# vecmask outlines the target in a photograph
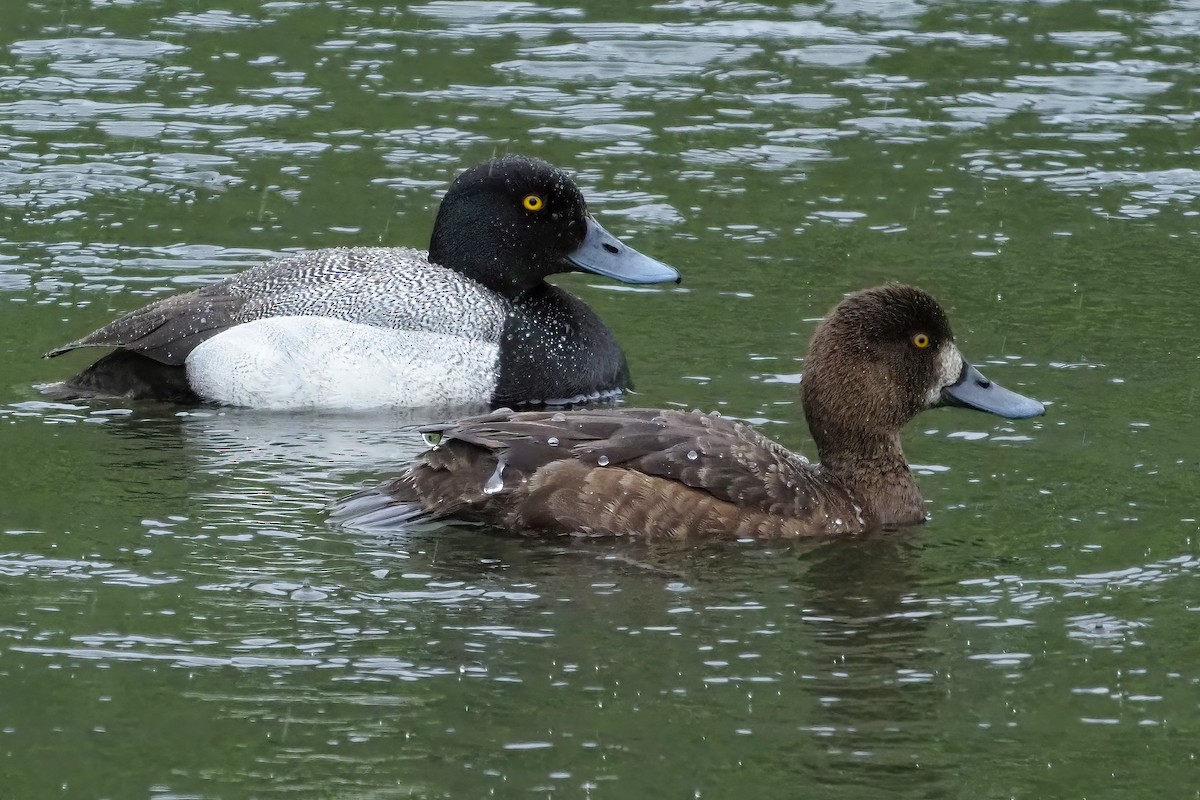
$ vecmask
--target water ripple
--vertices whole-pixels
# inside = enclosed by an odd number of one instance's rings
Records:
[[[149,39],[135,39],[66,37],[52,39],[20,40],[9,44],[9,52],[18,58],[31,59],[73,60],[86,58],[97,59],[152,59],[185,52],[185,46]]]
[[[256,19],[252,17],[221,10],[210,10],[198,13],[188,12],[183,12],[164,18],[162,23],[175,27],[200,30],[228,30],[244,28],[257,27],[267,24],[267,20]]]

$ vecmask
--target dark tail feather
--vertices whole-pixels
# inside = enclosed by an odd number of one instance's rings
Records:
[[[185,366],[168,365],[131,351],[116,350],[99,359],[89,367],[63,383],[61,391],[67,397],[105,397],[154,400],[193,405],[202,401],[188,385]]]
[[[394,482],[363,490],[336,501],[329,517],[330,522],[340,527],[366,531],[394,530],[431,519],[431,515],[417,503],[398,500],[391,493]]]

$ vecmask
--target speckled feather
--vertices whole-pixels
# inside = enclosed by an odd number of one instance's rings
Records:
[[[812,464],[745,426],[729,420],[675,411],[619,410],[516,414],[507,410],[425,429],[442,440],[395,481],[345,500],[334,517],[353,527],[387,527],[425,518],[476,521],[518,533],[666,537],[764,537],[851,533],[920,523],[925,517],[924,500],[901,447],[901,429],[919,412],[949,403],[1018,420],[1042,414],[1045,406],[993,383],[968,364],[955,344],[944,312],[933,298],[915,287],[892,284],[849,295],[818,325],[810,343],[800,395],[821,463]]]
[[[850,530],[862,523],[852,500],[813,465],[744,425],[724,418],[677,411],[622,409],[564,413],[503,411],[454,423],[421,429],[442,440],[403,476],[378,490],[398,504],[390,516],[377,507],[376,523],[387,524],[419,518],[411,504],[418,504],[426,517],[497,521],[514,533],[551,534],[738,537],[799,535]]]
[[[583,195],[565,172],[537,159],[511,154],[466,169],[452,183],[439,204],[428,253],[402,248],[329,249],[289,256],[183,295],[161,299],[53,352],[51,357],[81,347],[117,347],[60,386],[59,396],[100,396],[192,402],[203,400],[266,408],[314,408],[392,406],[467,398],[470,405],[505,405],[595,398],[618,393],[630,385],[624,354],[611,331],[586,304],[545,281],[551,275],[580,269],[635,284],[678,279],[677,271],[619,242],[590,215]],[[431,354],[427,336],[440,337]],[[346,350],[330,349],[333,340]]]
[[[84,337],[46,354],[53,357],[80,347],[116,347],[140,353],[165,364],[180,365],[197,345],[218,333],[237,324],[275,316],[321,316],[397,330],[425,331],[498,343],[508,308],[505,300],[458,273],[429,263],[426,253],[410,248],[329,248],[283,257],[188,293],[168,297],[125,315]]]

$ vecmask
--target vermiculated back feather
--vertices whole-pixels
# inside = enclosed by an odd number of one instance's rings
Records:
[[[166,298],[125,315],[84,337],[47,353],[50,358],[80,347],[115,347],[137,352],[166,364],[179,365],[203,341],[233,325],[274,316],[320,316],[397,330],[429,331],[497,343],[506,311],[504,302],[472,281],[451,270],[429,264],[424,252],[408,248],[332,248],[305,252],[271,261],[194,291]]]
[[[588,210],[584,195],[565,172],[536,158],[510,154],[468,168],[455,179],[439,203],[428,253],[406,248],[332,248],[286,256],[185,294],[156,301],[48,354],[53,357],[80,347],[113,347],[127,356],[101,359],[60,386],[67,391],[142,399],[178,399],[181,384],[195,400],[267,408],[402,406],[465,402],[492,405],[573,403],[613,396],[631,386],[625,356],[613,333],[586,303],[545,281],[551,275],[580,269],[634,284],[678,279],[677,271],[625,245],[602,228]]]

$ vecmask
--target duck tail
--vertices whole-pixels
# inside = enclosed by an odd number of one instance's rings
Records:
[[[414,497],[410,498],[396,491],[404,485],[399,479],[382,485],[365,489],[338,500],[333,504],[329,518],[330,523],[343,528],[366,531],[394,530],[429,520],[432,515]]]

